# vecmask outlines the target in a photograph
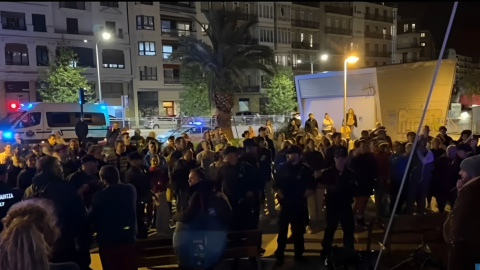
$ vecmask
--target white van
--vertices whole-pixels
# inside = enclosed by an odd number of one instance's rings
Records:
[[[80,105],[77,103],[30,103],[28,104],[22,104],[17,111],[11,112],[0,121],[0,138],[4,141],[11,141],[14,137],[13,135],[18,132],[26,143],[39,143],[46,140],[51,133],[58,131],[66,141],[77,137],[75,133],[75,126],[80,119]],[[110,121],[106,105],[88,103],[84,105],[84,120],[88,124],[89,130],[87,138],[91,140],[104,140]]]

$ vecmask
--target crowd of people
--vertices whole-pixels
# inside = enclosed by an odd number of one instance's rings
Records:
[[[147,238],[152,231],[161,237],[173,237],[180,267],[213,267],[221,257],[226,245],[226,232],[257,229],[262,218],[278,223],[278,245],[275,256],[279,265],[283,264],[289,224],[294,242],[295,260],[303,262],[304,234],[314,211],[325,211],[325,231],[321,256],[331,265],[333,236],[340,222],[342,226],[344,246],[351,260],[357,260],[354,249],[354,232],[366,229],[365,211],[369,198],[374,195],[378,216],[385,217],[391,214],[405,171],[407,176],[397,213],[422,215],[432,209],[432,195],[436,200],[439,211],[444,212],[448,202],[453,210],[461,190],[480,175],[477,152],[478,139],[465,130],[457,142],[448,136],[445,127],[441,127],[437,136],[432,138],[428,125],[419,135],[409,131],[404,142],[391,140],[385,128],[380,125],[373,131],[362,130],[362,137],[349,146],[348,137],[332,130],[326,121],[320,132],[312,113],[302,132],[293,118],[286,133],[275,132],[271,121],[260,127],[257,136],[250,126],[237,146],[233,146],[219,128],[205,131],[202,141],[195,147],[186,133],[179,137],[170,137],[165,144],[158,143],[153,133],[143,139],[138,129],[131,138],[128,130],[115,124],[107,131],[107,146],[94,145],[84,150],[78,140],[63,141],[58,134],[52,134],[43,147],[26,145],[19,134],[15,134],[15,143],[6,143],[0,158],[0,229],[0,268],[9,270],[32,269],[30,265],[43,265],[43,269],[90,269],[90,248],[95,239],[104,269],[136,269],[134,246],[137,239]],[[212,233],[210,246],[205,244],[208,255],[191,254],[191,237],[199,237],[191,232],[207,234]],[[458,240],[459,227],[453,215],[444,233],[453,243]],[[315,193],[315,201],[320,207],[313,209],[308,202]],[[347,115],[348,123],[356,126],[356,117]],[[411,150],[415,151],[410,165],[406,166]],[[31,247],[41,246],[41,253]],[[457,260],[463,255],[456,252]]]

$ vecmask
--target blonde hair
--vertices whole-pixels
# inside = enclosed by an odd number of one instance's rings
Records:
[[[0,235],[0,269],[17,270],[49,270],[48,258],[51,251],[51,247],[59,236],[60,232],[56,226],[56,220],[52,204],[48,201],[43,199],[31,199],[17,203],[12,206],[3,220],[4,229]]]

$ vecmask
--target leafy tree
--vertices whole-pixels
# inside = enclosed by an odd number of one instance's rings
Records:
[[[461,89],[466,94],[469,96],[476,95],[480,95],[480,75],[473,74],[469,73],[470,74],[466,74],[459,82],[459,85]]]
[[[233,12],[220,9],[205,11],[205,16],[208,21],[208,28],[204,28],[205,33],[210,41],[211,45],[205,43],[201,40],[191,37],[182,37],[180,41],[181,45],[179,49],[172,55],[172,58],[181,58],[184,64],[199,64],[208,81],[209,102],[213,102],[216,112],[218,125],[230,140],[234,137],[231,127],[231,118],[233,103],[233,94],[236,89],[240,89],[244,82],[244,70],[249,69],[259,69],[271,74],[270,69],[263,62],[269,63],[273,62],[273,51],[270,47],[262,45],[241,45],[247,42],[253,44],[250,32],[254,32],[253,27],[257,22],[253,19],[239,24],[239,11]],[[202,25],[196,18],[191,17],[201,25]]]
[[[75,52],[70,47],[57,47],[56,58],[52,61],[51,61],[48,68],[43,76],[43,80],[44,82],[39,90],[41,98],[45,102],[57,102],[61,103],[66,102],[78,102],[78,88],[85,88],[85,96],[87,101],[94,101],[95,93],[94,89],[91,86],[84,75],[81,73],[85,71],[85,68],[77,67],[78,58]]]
[[[268,98],[268,102],[266,105],[267,112],[270,114],[284,114],[289,113],[293,111],[297,105],[296,94],[293,81],[293,75],[292,71],[288,68],[283,66],[276,66],[276,71],[275,75],[271,78],[267,84],[266,94]]]
[[[196,65],[182,65],[180,69],[181,76],[184,89],[180,94],[181,101],[180,104],[180,110],[182,114],[189,116],[211,116],[211,112],[212,112],[208,97],[208,82],[206,77],[202,74],[200,66]]]

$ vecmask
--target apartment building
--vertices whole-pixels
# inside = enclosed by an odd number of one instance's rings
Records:
[[[455,80],[455,84],[459,85],[458,84],[466,75],[467,74],[476,74],[476,75],[480,74],[480,64],[478,63],[473,62],[473,61],[472,57],[465,56],[463,55],[457,54],[456,50],[452,48],[450,48],[446,50],[444,54],[443,59],[450,59],[457,60],[456,75]]]
[[[132,52],[134,111],[136,125],[140,125],[139,118],[149,116],[174,116],[179,114],[180,102],[179,92],[183,89],[180,80],[180,62],[171,60],[171,54],[178,48],[180,36],[197,36],[197,26],[193,23],[192,16],[195,17],[197,12],[195,2],[129,2],[128,6],[130,14],[129,21],[132,44],[131,48]]]
[[[129,93],[131,86],[131,74],[129,42],[127,19],[128,14],[126,4],[121,2],[3,2],[0,8],[1,25],[0,34],[0,49],[4,51],[0,56],[0,100],[9,101],[17,101],[21,103],[37,101],[37,92],[44,71],[55,56],[56,48],[60,46],[69,46],[78,54],[79,61],[71,64],[88,68],[85,73],[88,80],[94,82],[98,94],[97,73],[97,66],[95,54],[95,46],[98,42],[101,75],[103,100],[112,105],[120,105],[120,95]],[[108,31],[111,35],[110,41],[102,41],[101,37],[104,31]],[[3,104],[0,108],[0,116],[4,116],[8,112]]]
[[[408,63],[412,62],[433,60],[435,57],[435,46],[433,38],[431,34],[428,30],[420,30],[416,19],[403,19],[399,18],[398,25],[399,27],[397,39],[397,46],[396,63]]]

